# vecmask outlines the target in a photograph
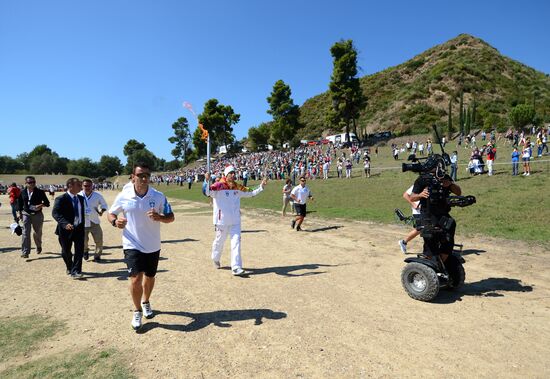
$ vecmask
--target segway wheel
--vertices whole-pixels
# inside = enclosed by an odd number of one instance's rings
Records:
[[[431,301],[436,297],[439,291],[439,280],[435,271],[431,268],[423,264],[415,262],[410,262],[402,269],[401,279],[403,287],[409,296],[413,299],[423,301]]]

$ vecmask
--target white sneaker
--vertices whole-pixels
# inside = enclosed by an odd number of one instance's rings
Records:
[[[142,325],[142,312],[140,311],[134,311],[133,316],[132,322],[131,323],[132,327],[136,332]]]
[[[148,319],[149,319],[153,317],[153,313],[152,308],[150,302],[144,303],[142,301],[141,305],[142,307],[143,316]]]
[[[221,264],[220,261],[213,261],[214,266],[216,269],[220,269],[221,268]]]
[[[525,176],[529,176],[530,174],[528,171]]]
[[[246,272],[241,268],[237,268],[232,270],[232,274],[235,276],[242,276],[246,274]]]
[[[404,240],[399,240],[399,242],[398,243],[403,254],[407,254],[407,245]]]

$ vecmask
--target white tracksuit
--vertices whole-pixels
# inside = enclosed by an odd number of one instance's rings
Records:
[[[215,225],[216,235],[212,247],[212,260],[219,263],[221,256],[224,244],[228,234],[230,235],[231,247],[231,266],[232,270],[242,268],[241,251],[240,247],[241,229],[240,200],[242,198],[251,197],[255,196],[263,190],[262,186],[251,192],[245,192],[238,190],[210,190],[209,186],[206,186],[204,193],[213,199],[213,224]]]

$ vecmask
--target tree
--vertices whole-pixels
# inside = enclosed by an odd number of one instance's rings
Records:
[[[332,109],[329,110],[328,117],[328,122],[338,130],[345,128],[346,138],[349,142],[349,132],[350,124],[353,124],[355,133],[357,133],[355,120],[359,117],[359,112],[366,104],[367,99],[363,95],[357,75],[357,52],[351,40],[341,41],[336,43],[331,47],[330,51],[333,58],[333,71],[329,88],[329,92],[332,102]]]
[[[98,166],[98,172],[99,176],[110,177],[116,175],[121,174],[123,170],[123,165],[118,157],[114,156],[103,155],[100,159]]]
[[[198,120],[209,133],[210,137],[210,142],[213,149],[221,145],[225,146],[231,143],[235,140],[232,126],[240,121],[240,115],[236,114],[231,106],[225,106],[219,103],[217,99],[210,99],[205,104],[203,113],[198,116]],[[192,140],[195,141],[195,135]]]
[[[174,136],[168,138],[169,142],[176,145],[175,146],[171,153],[176,159],[181,158],[185,164],[187,162],[186,158],[186,154],[191,144],[191,135],[189,129],[188,120],[184,117],[180,117],[176,122],[172,124],[172,128],[174,131]]]
[[[534,109],[532,105],[522,104],[518,104],[510,110],[509,117],[511,122],[515,128],[522,128],[528,125],[533,123],[536,115]]]
[[[16,159],[12,158],[9,156],[0,156],[0,174],[11,174],[16,173],[24,169],[24,165],[19,161]]]
[[[68,173],[70,174],[82,176],[90,178],[94,178],[98,176],[98,172],[99,172],[97,163],[92,162],[90,158],[79,158],[81,159],[73,160],[69,161],[68,166]]]
[[[248,141],[250,145],[251,150],[257,151],[260,146],[268,144],[270,136],[270,127],[269,123],[262,123],[257,127],[253,127],[249,129],[248,134]]]
[[[452,117],[452,104],[454,100],[454,96],[450,96],[449,100],[448,109],[448,115],[447,134],[447,139],[450,141],[455,131],[453,126]]]
[[[273,144],[281,147],[284,143],[289,141],[294,135],[298,127],[299,107],[293,103],[291,96],[291,88],[282,80],[278,80],[274,85],[271,95],[267,98],[270,108],[267,113],[273,115],[273,122],[271,125],[271,140]]]
[[[158,158],[151,152],[147,149],[145,143],[142,143],[134,139],[130,139],[126,144],[123,149],[123,153],[127,156],[126,173],[131,173],[133,169],[133,165],[137,163],[144,163],[150,166],[151,170],[155,170],[157,168]]]
[[[465,133],[464,127],[465,117],[464,111],[463,96],[463,91],[460,92],[459,101],[459,128],[460,132],[464,137]]]

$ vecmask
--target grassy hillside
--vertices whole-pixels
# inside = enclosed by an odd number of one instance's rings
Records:
[[[454,125],[458,125],[458,112],[459,102],[457,94],[464,91],[464,105],[473,104],[474,97],[477,104],[476,126],[491,125],[504,127],[508,122],[507,113],[513,105],[525,102],[532,104],[535,100],[536,112],[542,116],[550,117],[550,75],[535,70],[519,62],[501,55],[498,51],[482,40],[466,34],[462,34],[457,37],[422,53],[402,64],[360,79],[363,91],[368,100],[368,105],[362,110],[358,125],[365,132],[372,132],[378,130],[391,130],[401,134],[425,132],[432,123],[447,124],[448,105],[450,97],[454,97],[453,108]],[[301,108],[300,122],[305,126],[299,133],[301,137],[316,138],[327,132],[326,112],[330,105],[330,99],[327,92],[307,100]]]

